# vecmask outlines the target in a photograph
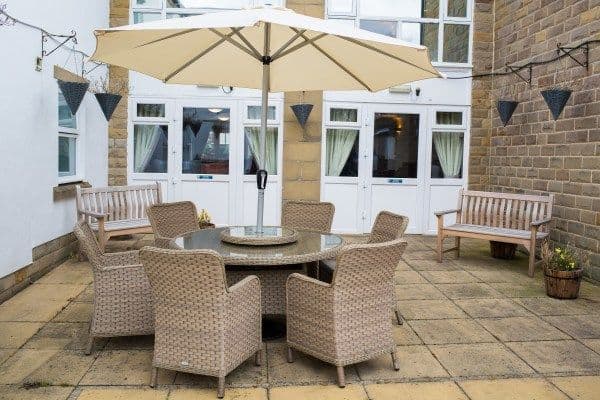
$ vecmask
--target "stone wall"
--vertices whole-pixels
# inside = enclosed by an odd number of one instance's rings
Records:
[[[127,93],[123,93],[123,97],[115,111],[109,123],[108,166],[108,184],[112,186],[115,185],[127,185],[127,137],[128,115],[128,100]],[[110,0],[110,19],[109,23],[111,27],[125,25],[129,24],[129,0]],[[129,80],[129,74],[127,69],[111,66],[109,69],[109,82],[113,82],[118,81],[127,87]]]
[[[491,95],[492,108],[488,190],[496,191],[541,194],[554,193],[555,199],[551,238],[556,243],[576,246],[589,256],[590,265],[586,272],[588,276],[600,281],[600,130],[598,125],[600,118],[600,44],[592,44],[590,48],[590,65],[587,71],[568,58],[559,63],[534,67],[531,87],[516,77],[494,79]],[[555,56],[557,42],[568,46],[593,38],[600,39],[600,2],[585,0],[526,0],[520,1],[496,0],[493,5],[493,58],[495,70],[502,70],[506,64],[522,64],[534,59],[547,59]],[[539,91],[555,86],[568,86],[574,91],[559,119],[554,121]],[[508,125],[503,127],[494,106],[499,97],[515,98],[520,103]],[[476,36],[475,50],[479,47],[481,36]],[[482,46],[489,45],[486,36]],[[485,2],[478,0],[478,9]],[[574,56],[583,57],[579,50]],[[474,87],[482,84],[479,80]],[[471,157],[477,156],[472,150]]]

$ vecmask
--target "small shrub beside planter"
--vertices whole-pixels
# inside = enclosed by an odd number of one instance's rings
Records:
[[[107,121],[109,121],[123,96],[127,91],[127,85],[125,81],[118,79],[116,79],[109,83],[108,78],[101,77],[90,90],[95,96]]]
[[[579,293],[580,285],[583,273],[583,269],[575,254],[570,250],[566,248],[556,247],[552,250],[547,243],[542,246],[542,257],[544,269],[544,276],[546,292],[548,296],[560,299],[574,299],[578,297]]]

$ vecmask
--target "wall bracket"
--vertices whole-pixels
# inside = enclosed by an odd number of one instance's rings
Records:
[[[566,55],[574,61],[579,65],[589,70],[589,43],[587,42],[575,47],[571,47],[561,46],[561,43],[557,43],[557,53],[559,56]],[[583,62],[573,56],[572,53],[581,48],[584,58]]]
[[[518,77],[529,85],[531,85],[532,79],[532,65],[518,66],[519,67],[508,65],[510,64],[506,64],[506,69],[518,76]],[[522,70],[526,70],[528,73],[528,77],[523,76],[521,73]]]

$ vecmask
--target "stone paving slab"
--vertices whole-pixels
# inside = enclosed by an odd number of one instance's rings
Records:
[[[471,400],[499,400],[520,399],[561,400],[568,400],[568,397],[549,382],[542,379],[500,379],[498,380],[464,381],[459,384]]]

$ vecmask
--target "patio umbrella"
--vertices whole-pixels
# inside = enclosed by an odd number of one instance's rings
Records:
[[[171,84],[218,85],[262,89],[262,110],[258,160],[259,170],[256,180],[266,182],[265,159],[265,143],[269,92],[321,90],[367,90],[373,92],[408,82],[442,76],[431,64],[427,48],[389,37],[343,25],[335,21],[305,16],[286,9],[267,7],[219,12],[178,19],[169,19],[106,29],[96,30],[97,47],[92,59],[143,73]],[[261,233],[263,224],[264,185],[258,185],[257,231]]]

